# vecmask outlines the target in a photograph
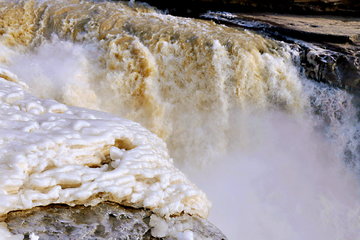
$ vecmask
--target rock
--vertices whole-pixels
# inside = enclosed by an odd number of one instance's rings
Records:
[[[310,78],[323,82],[328,82],[336,86],[341,87],[352,90],[360,90],[360,74],[359,57],[355,55],[341,53],[322,49],[310,48],[303,46],[300,54],[301,58],[301,63],[304,68],[306,75]]]
[[[38,236],[40,240],[55,239],[164,239],[150,235],[152,228],[150,223],[153,213],[149,210],[124,207],[112,202],[104,202],[94,206],[87,207],[80,205],[72,207],[65,205],[50,205],[42,207],[36,207],[28,210],[8,212],[4,220],[12,234],[23,234],[25,239],[30,239],[30,236]],[[166,239],[174,239],[171,235],[172,224],[180,224],[190,226],[192,229],[183,229],[183,231],[189,230],[196,236],[204,238],[217,239],[227,239],[219,230],[206,220],[194,216],[184,215],[180,217],[170,218],[167,224],[168,232],[165,231]],[[182,234],[181,232],[175,234]]]
[[[232,13],[233,23],[235,19],[243,21],[242,25],[248,27],[252,27],[255,29],[260,29],[273,35],[277,32],[278,34],[300,39],[311,42],[315,42],[342,43],[357,44],[359,40],[360,28],[360,17],[347,17],[327,15],[295,15],[287,14],[265,13]]]
[[[173,14],[180,14],[182,15],[187,14],[191,15],[209,10],[239,12],[252,12],[267,11],[280,13],[313,14],[320,14],[329,13],[339,15],[350,15],[357,16],[360,11],[360,2],[356,0],[195,0],[173,1],[168,1],[144,0],[140,2],[146,2],[160,9],[166,9]]]

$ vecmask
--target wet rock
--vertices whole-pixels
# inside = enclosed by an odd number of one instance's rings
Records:
[[[360,11],[360,2],[356,0],[194,0],[172,1],[143,0],[140,2],[146,2],[153,6],[164,10],[166,9],[173,14],[180,14],[182,15],[187,14],[191,15],[209,10],[239,12],[257,12],[262,11],[282,13],[311,14],[324,14],[349,15],[357,16]]]
[[[151,232],[152,228],[149,223],[150,219],[153,214],[150,210],[142,209],[137,209],[121,206],[115,203],[105,202],[97,205],[88,207],[82,206],[71,207],[66,205],[51,205],[43,207],[36,207],[29,210],[9,212],[5,219],[9,230],[14,234],[23,234],[25,239],[30,239],[30,235],[38,236],[40,240],[61,239],[145,239],[174,239],[170,236],[164,238],[152,237]],[[177,218],[172,218],[170,222],[175,223],[185,223],[193,228],[190,230],[197,236],[213,239],[227,239],[219,230],[206,220],[188,215],[184,215]]]
[[[354,90],[360,90],[360,71],[359,56],[355,54],[353,55],[350,53],[346,54],[329,50],[318,48],[312,48],[307,45],[303,46],[300,45],[302,49],[300,54],[301,58],[301,63],[305,71],[305,74],[310,78],[323,82],[327,82],[336,86],[343,87],[347,89]]]

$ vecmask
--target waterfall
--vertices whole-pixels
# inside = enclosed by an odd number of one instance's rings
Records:
[[[294,62],[297,53],[284,43],[268,39],[246,30],[227,27],[207,21],[165,15],[148,6],[136,3],[66,0],[25,0],[15,1],[5,0],[0,3],[0,66],[9,70],[29,85],[31,93],[41,98],[51,98],[65,104],[104,111],[138,122],[165,141],[175,165],[187,174],[189,178],[208,194],[213,203],[210,219],[231,239],[358,239],[359,218],[358,181],[354,173],[358,172],[359,148],[359,125],[354,96],[342,90],[320,83],[313,82],[302,75],[300,69]]]

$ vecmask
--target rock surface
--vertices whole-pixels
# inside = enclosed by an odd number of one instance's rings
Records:
[[[166,9],[173,13],[194,14],[208,10],[229,11],[236,12],[263,11],[268,11],[280,13],[313,14],[330,14],[328,13],[339,15],[349,15],[357,16],[360,11],[360,2],[356,0],[194,0],[174,1],[168,2],[152,0],[145,0],[141,2],[146,2],[161,9]]]
[[[247,21],[250,23],[259,22],[258,28],[261,27],[265,28],[269,32],[273,32],[277,31],[281,34],[302,39],[309,41],[313,41],[317,42],[321,41],[326,42],[345,43],[356,44],[360,44],[360,17],[351,17],[327,15],[295,15],[289,14],[267,13],[234,13],[233,16],[239,20]]]
[[[11,233],[14,234],[23,234],[25,239],[30,239],[30,235],[38,236],[40,240],[55,239],[154,239],[174,239],[170,235],[162,238],[152,236],[151,231],[150,220],[153,213],[149,210],[124,207],[114,203],[109,202],[105,202],[97,205],[87,207],[80,205],[73,207],[65,205],[51,205],[43,207],[36,207],[29,210],[11,212],[6,215],[5,220]],[[215,227],[207,221],[203,219],[186,215],[181,216],[183,217],[173,218],[171,222],[184,225],[191,226],[193,234],[201,238],[218,239],[226,239],[226,237]]]

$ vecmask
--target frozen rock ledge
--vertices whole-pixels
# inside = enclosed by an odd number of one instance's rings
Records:
[[[101,202],[108,201],[135,208],[142,208],[150,210],[158,216],[164,219],[185,214],[195,215],[206,219],[211,204],[204,193],[188,180],[186,176],[173,166],[172,160],[169,156],[164,142],[159,138],[137,123],[105,113],[81,108],[68,106],[49,99],[40,99],[30,94],[26,89],[26,84],[19,81],[15,75],[5,70],[0,70],[0,216],[4,216],[11,211],[29,209],[39,206],[45,206],[51,204],[57,204],[94,206]]]

